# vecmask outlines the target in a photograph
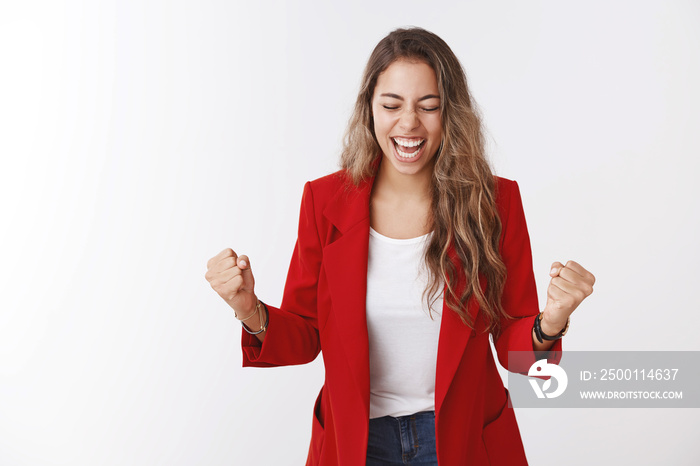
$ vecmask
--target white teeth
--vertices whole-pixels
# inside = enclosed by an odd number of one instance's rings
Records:
[[[418,150],[412,153],[406,153],[402,151],[397,147],[396,148],[396,149],[398,153],[401,157],[408,158],[412,158],[416,156],[421,150],[421,149]]]
[[[424,142],[424,139],[417,139],[411,140],[399,138],[393,138],[394,142],[399,145],[405,147],[414,147],[418,146]]]

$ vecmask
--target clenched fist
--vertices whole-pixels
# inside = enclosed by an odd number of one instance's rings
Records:
[[[254,293],[255,282],[248,257],[244,255],[239,257],[232,249],[226,248],[208,261],[205,277],[212,287],[233,309],[238,319],[243,319],[252,314],[255,310],[257,299]]]
[[[569,317],[583,300],[593,292],[593,286],[596,278],[590,272],[574,261],[568,261],[565,266],[559,262],[553,263],[550,273],[551,279],[547,292],[547,302],[542,317],[542,331],[549,335],[555,335],[564,328]]]

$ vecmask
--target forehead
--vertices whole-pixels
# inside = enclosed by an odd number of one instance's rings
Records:
[[[420,97],[427,94],[438,94],[438,87],[436,75],[431,66],[424,62],[420,61],[412,61],[401,59],[394,62],[378,76],[374,94],[376,96],[386,92],[396,94],[407,98],[419,96]]]

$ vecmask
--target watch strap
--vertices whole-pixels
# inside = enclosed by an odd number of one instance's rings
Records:
[[[536,318],[534,323],[534,327],[535,335],[537,339],[540,343],[543,343],[543,340],[554,341],[559,339],[563,337],[567,333],[569,326],[570,322],[570,318],[568,318],[565,326],[559,333],[553,336],[544,333],[541,328],[541,321],[543,317],[543,313],[541,311]]]

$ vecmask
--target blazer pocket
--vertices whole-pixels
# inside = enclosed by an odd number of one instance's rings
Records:
[[[324,417],[323,394],[324,386],[319,394],[315,402],[313,419],[311,440],[307,462],[307,464],[315,465],[320,464],[322,450],[325,437],[324,422]]]
[[[527,466],[527,461],[514,412],[513,408],[508,406],[510,399],[508,390],[504,388],[506,395],[506,401],[498,417],[483,427],[482,437],[489,461],[490,466],[517,466],[522,465]]]

